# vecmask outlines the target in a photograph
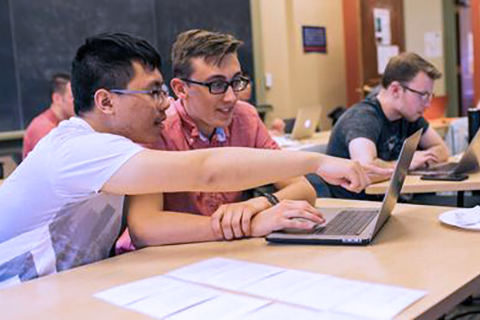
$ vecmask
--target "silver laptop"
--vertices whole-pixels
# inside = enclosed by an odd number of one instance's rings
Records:
[[[319,225],[310,230],[287,229],[270,234],[266,238],[269,242],[279,243],[316,244],[341,245],[366,245],[370,243],[389,218],[396,204],[402,188],[407,172],[415,151],[420,140],[422,129],[421,129],[405,140],[387,191],[382,204],[381,209],[363,208],[349,208],[329,210],[321,209],[327,221],[324,225]]]
[[[322,109],[321,106],[315,106],[313,107],[300,108],[298,111],[294,126],[291,133],[290,138],[296,140],[309,138],[313,136],[317,127],[320,117]]]
[[[451,175],[453,176],[468,173],[473,173],[479,171],[480,147],[480,129],[476,134],[467,148],[459,162],[450,162],[438,164],[425,169],[413,170],[409,172],[409,174],[416,175],[424,175],[428,176],[439,175]]]

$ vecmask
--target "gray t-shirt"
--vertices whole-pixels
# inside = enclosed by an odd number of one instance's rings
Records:
[[[422,117],[414,122],[410,122],[403,118],[395,121],[389,121],[385,115],[378,100],[375,98],[365,100],[353,106],[344,113],[334,127],[327,148],[327,154],[333,156],[350,159],[350,155],[348,147],[349,143],[356,138],[366,138],[372,141],[377,147],[377,154],[380,159],[387,161],[393,161],[398,159],[404,140],[421,128],[426,132],[429,125],[427,121]],[[367,198],[364,192],[357,194],[350,192],[340,187],[328,185],[332,196],[338,198],[346,198],[365,199]]]

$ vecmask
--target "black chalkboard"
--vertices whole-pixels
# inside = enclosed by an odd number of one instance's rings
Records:
[[[10,15],[9,1],[2,0],[0,3],[0,131],[9,131],[18,129],[22,125],[18,97],[17,79],[15,69],[15,64],[12,33]]]
[[[171,67],[169,56],[170,46],[178,33],[191,28],[204,28],[232,33],[246,43],[239,53],[243,68],[249,75],[253,75],[252,43],[249,0],[66,0],[0,0],[0,89],[0,131],[24,129],[35,116],[49,106],[49,80],[54,73],[70,70],[71,61],[78,47],[83,43],[85,38],[104,31],[118,31],[127,32],[144,38],[152,43],[161,53],[164,63],[163,72],[166,79],[170,79]]]
[[[252,37],[250,10],[250,0],[191,0],[187,1],[183,0],[172,1],[157,1],[156,6],[158,49],[165,61],[165,67],[163,71],[166,78],[171,78],[171,63],[169,50],[177,35],[182,32],[191,29],[204,29],[228,33],[232,34],[245,43],[239,50],[239,59],[241,63],[243,71],[247,72],[250,76],[253,76],[253,60]]]

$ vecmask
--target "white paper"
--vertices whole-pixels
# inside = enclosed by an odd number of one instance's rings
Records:
[[[218,258],[214,258],[172,271],[168,276],[158,276],[123,285],[95,294],[94,296],[112,303],[159,319],[169,317],[168,320],[199,319],[318,319],[340,320],[363,319],[390,319],[426,294],[424,291],[343,279],[337,277],[302,271],[291,270],[254,263]],[[172,277],[210,285],[225,289],[236,290],[239,294],[229,293],[208,287],[171,278]],[[257,297],[244,295],[239,292],[247,293]]]
[[[232,319],[243,318],[246,314],[264,306],[272,302],[267,300],[254,298],[235,294],[224,294],[222,295],[194,306],[168,317],[167,320],[193,320],[191,319],[199,320],[206,319],[204,320],[219,319]]]
[[[242,319],[247,320],[263,320],[267,319],[284,320],[294,320],[298,319],[307,320],[349,320],[352,318],[335,318],[333,317],[327,318],[317,311],[305,309],[287,305],[275,303],[267,306],[249,314],[245,315]]]
[[[286,271],[267,278],[243,288],[241,291],[254,295],[267,297],[273,299],[278,299],[283,296],[287,297],[302,289],[322,280],[326,277],[330,277],[330,276],[301,271],[291,270]]]
[[[286,269],[261,264],[218,258],[213,258],[172,271],[168,275],[179,279],[201,283],[217,287],[224,289],[235,290],[256,282],[262,279],[280,272],[282,272]]]
[[[333,311],[348,313],[355,315],[359,315],[371,319],[390,319],[410,305],[425,295],[426,291],[415,290],[396,287],[383,285],[371,285],[365,290],[361,291],[361,293],[344,301],[336,307]]]
[[[378,8],[374,8],[373,11],[374,17],[374,21],[375,35],[376,43],[380,45],[391,45],[391,33],[390,12],[388,9]]]
[[[154,277],[145,279],[122,285],[94,294],[94,297],[104,300],[119,306],[124,306],[147,297],[155,294],[164,290],[170,290],[176,285],[178,281],[161,276]]]
[[[286,302],[321,310],[329,310],[340,304],[342,304],[349,299],[354,299],[361,292],[365,290],[371,285],[367,283],[356,281],[347,280],[331,276],[329,276],[310,283],[303,286],[296,286],[294,290],[289,290],[288,294],[285,294],[279,297],[279,300]]]
[[[439,32],[426,32],[424,35],[425,57],[428,58],[438,58],[442,56],[442,47],[443,49],[442,43],[443,39],[442,38],[442,34]]]
[[[213,298],[221,294],[219,291],[198,285],[183,283],[179,281],[171,280],[176,282],[175,286],[162,291],[133,303],[126,306],[126,308],[160,319],[172,314],[191,307],[195,305]]]
[[[378,70],[377,70],[379,74],[383,74],[386,67],[388,63],[391,58],[398,55],[399,53],[399,47],[395,45],[390,46],[382,45],[378,45],[377,48],[377,66]]]

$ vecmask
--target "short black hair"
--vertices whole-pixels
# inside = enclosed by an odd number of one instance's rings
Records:
[[[51,96],[54,92],[55,93],[65,94],[66,86],[71,82],[71,78],[69,74],[64,72],[58,72],[60,73],[56,73],[51,77],[50,86],[50,94]]]
[[[93,98],[96,91],[103,88],[108,90],[116,88],[123,89],[127,87],[134,75],[132,62],[137,61],[150,70],[161,69],[161,58],[158,53],[146,40],[123,33],[118,33],[106,32],[93,37],[87,38],[85,42],[78,50],[72,64],[72,79],[71,83],[74,99],[74,107],[76,115],[80,115],[93,109]]]

